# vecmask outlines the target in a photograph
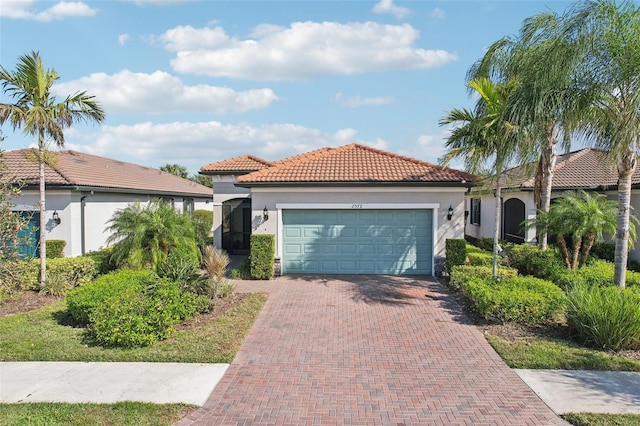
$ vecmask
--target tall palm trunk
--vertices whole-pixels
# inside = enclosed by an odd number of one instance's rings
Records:
[[[42,289],[46,281],[46,218],[45,211],[46,213],[45,198],[45,158],[44,160],[45,151],[44,134],[41,132],[39,136],[39,148],[38,152],[39,174],[39,200],[40,222],[40,228],[39,233],[40,237],[39,241],[40,247],[40,285]]]
[[[496,190],[495,195],[496,199],[495,210],[494,235],[493,250],[493,258],[492,275],[494,278],[497,277],[498,252],[498,246],[500,230],[501,216],[501,187],[499,183],[496,186]]]
[[[555,134],[554,130],[556,125],[550,124],[547,130],[547,143],[542,151],[539,166],[541,178],[540,193],[540,200],[536,204],[538,209],[546,213],[549,213],[553,181],[554,170],[557,158],[557,147]],[[546,231],[542,230],[538,236],[538,240],[539,246],[542,250],[546,250],[548,245],[548,235]]]
[[[615,246],[615,264],[614,283],[620,287],[625,287],[626,283],[626,270],[628,255],[630,216],[630,207],[631,187],[632,177],[635,171],[637,163],[637,157],[635,151],[629,150],[618,164],[618,204],[617,227]]]

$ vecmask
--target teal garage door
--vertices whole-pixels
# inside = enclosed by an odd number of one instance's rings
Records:
[[[432,210],[283,210],[283,257],[282,261],[283,273],[361,274],[432,274]]]

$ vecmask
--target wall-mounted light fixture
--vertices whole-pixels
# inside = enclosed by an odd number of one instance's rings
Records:
[[[447,220],[452,220],[452,218],[454,211],[453,207],[450,204],[449,210],[448,208]]]
[[[61,220],[57,211],[54,211],[52,218],[55,224],[58,225],[61,223]]]
[[[267,221],[269,218],[269,212],[266,206],[265,206],[263,210],[263,221]]]

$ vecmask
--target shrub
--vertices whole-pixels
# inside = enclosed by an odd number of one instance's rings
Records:
[[[591,261],[582,268],[574,270],[567,270],[557,279],[556,283],[563,288],[567,289],[573,286],[585,285],[592,286],[612,286],[614,283],[614,264],[604,260],[597,259]],[[640,273],[627,270],[626,279],[626,285],[640,288]]]
[[[204,250],[207,246],[212,244],[213,211],[205,210],[196,210],[191,213],[191,219],[193,223],[195,234],[196,243],[201,252],[204,252]]]
[[[72,258],[58,258],[50,259],[47,263],[47,279],[53,277],[67,282],[70,288],[83,285],[92,281],[96,274],[95,263],[91,258],[81,256]],[[30,259],[32,260],[21,262],[16,262],[16,266],[22,270],[21,282],[19,287],[24,290],[42,290],[46,293],[49,290],[40,288],[40,270],[39,259]]]
[[[44,286],[40,286],[40,293],[47,294],[58,297],[64,296],[65,294],[73,288],[73,284],[63,276],[59,275],[51,275],[47,272],[47,278],[45,282]]]
[[[206,277],[201,272],[198,262],[175,253],[170,253],[166,260],[159,264],[157,273],[159,277],[168,279],[170,281],[178,283],[183,291],[189,292],[199,295],[207,295],[209,285]]]
[[[250,267],[252,279],[269,279],[273,277],[274,273],[275,249],[275,236],[271,234],[251,234],[250,249],[251,254],[250,259]]]
[[[66,241],[62,240],[46,240],[46,259],[60,258],[64,257],[63,251],[66,245]]]
[[[221,298],[226,298],[231,296],[236,293],[235,292],[235,284],[229,281],[225,280],[224,280],[219,283],[218,282],[217,296]]]
[[[493,266],[493,254],[489,253],[482,251],[484,252],[467,253],[467,258],[471,266]]]
[[[251,279],[250,258],[248,257],[229,271],[229,277],[233,279]]]
[[[463,239],[447,239],[445,242],[445,248],[446,252],[445,256],[445,264],[448,272],[450,273],[454,266],[460,265],[464,265],[466,261],[467,255],[467,242]]]
[[[103,275],[118,269],[116,262],[112,258],[112,248],[105,248],[95,251],[89,252],[83,256],[93,259],[95,266],[97,275]]]
[[[504,322],[518,322],[532,325],[542,323],[556,315],[562,313],[565,307],[565,294],[551,282],[532,277],[511,277],[497,281],[492,278],[473,278],[464,284],[463,289],[465,293],[473,303],[476,310],[487,319],[494,319]]]
[[[624,289],[616,287],[602,287],[583,285],[578,285],[568,292],[567,320],[570,328],[587,343],[602,349],[618,350],[625,349],[640,349],[640,294],[637,290],[628,288]]]
[[[605,260],[612,262],[614,261],[615,253],[615,244],[613,243],[601,241],[597,241],[592,245],[590,253],[591,255],[600,259]]]
[[[76,321],[91,324],[90,329],[97,342],[104,345],[128,347],[149,345],[158,340],[167,338],[174,330],[174,326],[183,320],[209,309],[210,303],[207,297],[184,292],[180,288],[179,284],[158,277],[149,270],[134,271],[122,270],[99,278],[92,284],[74,290],[67,296],[67,304],[69,312]]]
[[[483,250],[493,253],[494,239],[489,237],[480,237],[482,238],[478,238],[476,242],[476,246]]]
[[[450,275],[449,284],[453,289],[458,290],[462,288],[466,282],[474,278],[479,278],[488,279],[492,277],[492,267],[482,266],[475,266],[459,265],[454,267]],[[497,271],[499,277],[502,278],[513,277],[517,276],[517,271],[515,268],[503,267],[499,267]]]
[[[16,260],[14,261],[0,261],[0,295],[7,295],[19,290],[33,290],[37,289],[38,281],[39,267],[35,271],[31,266],[31,262],[26,260]],[[27,288],[25,281],[37,283],[35,288]],[[35,277],[33,280],[29,279],[26,280],[27,275],[35,272]]]
[[[509,254],[509,265],[518,269],[520,275],[528,275],[553,281],[563,274],[566,268],[556,250],[552,249],[542,250],[536,246],[528,244],[521,244],[510,249]]]

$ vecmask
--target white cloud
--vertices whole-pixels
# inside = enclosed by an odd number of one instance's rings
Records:
[[[446,12],[442,9],[438,7],[436,7],[430,12],[429,16],[435,18],[440,19],[444,19],[445,15],[446,17]]]
[[[385,105],[393,103],[393,97],[373,97],[363,98],[359,96],[351,97],[344,99],[341,93],[336,94],[336,99],[342,106],[350,108],[358,108],[364,106],[376,106]]]
[[[382,0],[378,3],[373,6],[373,12],[379,14],[391,14],[397,18],[402,19],[412,12],[411,10],[405,7],[401,7],[394,4],[393,0]]]
[[[315,78],[333,75],[347,75],[368,72],[413,69],[425,69],[442,66],[457,59],[455,54],[442,50],[430,50],[414,47],[420,32],[408,24],[398,25],[384,25],[372,22],[342,24],[334,22],[296,22],[286,28],[264,25],[256,28],[254,38],[243,40],[229,37],[222,28],[195,28],[188,26],[177,27],[166,32],[158,38],[168,50],[177,52],[171,64],[176,72],[256,80],[290,80]]]
[[[415,149],[411,152],[403,152],[403,155],[411,156],[415,158],[423,158],[427,161],[437,164],[440,157],[446,152],[445,143],[450,134],[450,129],[445,129],[437,133],[420,135],[417,140],[418,153]],[[448,167],[456,169],[463,169],[463,160],[455,159],[450,163]]]
[[[0,11],[0,16],[15,19],[33,20],[37,21],[46,22],[54,20],[61,20],[68,17],[94,17],[98,10],[93,9],[83,2],[71,2],[61,1],[48,8],[41,10],[35,7],[36,0],[2,0]]]
[[[177,122],[158,124],[148,122],[132,125],[102,126],[97,133],[81,133],[72,129],[66,132],[67,148],[113,158],[131,158],[126,161],[160,165],[170,162],[184,165],[192,172],[209,163],[246,154],[251,154],[270,160],[276,160],[326,146],[338,147],[353,142],[365,144],[381,149],[386,149],[386,142],[380,139],[370,142],[355,139],[357,131],[353,129],[340,129],[332,134],[294,124],[286,123],[267,124],[259,126],[248,124],[224,124],[217,121],[192,123],[188,122]]]
[[[152,114],[181,111],[202,112],[212,112],[218,114],[233,112],[237,113],[266,107],[279,99],[273,90],[266,88],[238,92],[230,88],[205,85],[188,86],[183,84],[180,79],[165,72],[157,71],[151,74],[139,73],[124,70],[115,74],[95,73],[77,80],[55,85],[54,90],[57,95],[64,96],[80,91],[85,91],[94,96],[109,113],[147,113]]]
[[[131,37],[127,34],[122,34],[118,36],[118,42],[120,45],[124,45],[129,39]]]

